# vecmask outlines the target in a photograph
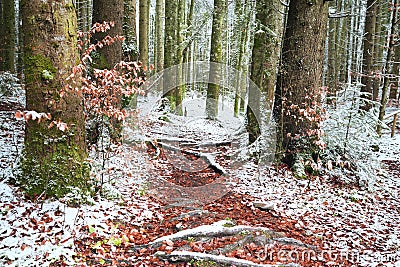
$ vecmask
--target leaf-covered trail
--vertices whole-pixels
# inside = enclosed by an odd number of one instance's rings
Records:
[[[132,150],[130,146],[121,146],[120,153],[111,158],[104,173],[112,177],[111,183],[105,186],[105,193],[121,197],[110,201],[97,195],[93,205],[84,205],[80,207],[69,207],[59,201],[32,202],[27,200],[15,189],[2,182],[0,186],[0,263],[7,266],[64,265],[87,266],[194,266],[193,257],[240,263],[237,259],[250,261],[256,264],[283,264],[294,263],[303,266],[400,266],[399,158],[395,148],[400,146],[400,138],[390,139],[382,145],[381,153],[385,153],[385,146],[394,154],[384,159],[383,169],[378,173],[375,191],[371,192],[361,188],[342,184],[333,178],[323,175],[305,180],[296,180],[284,165],[262,170],[251,164],[245,164],[238,169],[233,189],[218,199],[204,205],[187,204],[182,206],[163,204],[157,192],[146,186],[151,175],[170,177],[182,186],[196,186],[195,182],[211,182],[214,170],[209,170],[197,181],[177,170],[169,168],[167,173],[162,151],[157,158],[145,143],[143,147],[148,156],[143,157],[143,151]],[[22,132],[19,124],[13,120],[12,113],[2,112],[3,133],[1,138],[2,156],[2,175],[8,174],[16,152],[20,150]],[[167,239],[155,246],[151,243],[159,238],[196,228],[202,225],[209,225],[225,220],[225,232],[217,235],[187,235],[179,239]],[[232,235],[229,229],[245,226],[255,228]],[[224,167],[223,159],[217,157],[217,161]],[[270,232],[258,228],[269,228]],[[186,261],[177,263],[173,260]]]

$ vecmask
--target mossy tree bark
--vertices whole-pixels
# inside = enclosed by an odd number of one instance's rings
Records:
[[[227,14],[227,0],[214,0],[214,9],[212,25],[211,43],[210,56],[210,61],[221,64],[223,63],[223,44],[224,30],[223,28],[225,17]],[[206,113],[207,117],[211,119],[215,119],[218,115],[218,105],[219,99],[220,87],[217,83],[221,80],[222,69],[211,63],[210,68],[210,73],[209,82],[207,90],[206,109]]]
[[[136,24],[136,0],[124,0],[124,10],[123,29],[123,33],[125,38],[124,42],[125,46],[124,53],[124,61],[134,61],[138,60],[139,51],[137,43]]]
[[[275,106],[275,114],[278,124],[278,153],[284,153],[288,156],[289,164],[293,163],[291,159],[295,154],[304,152],[311,153],[316,147],[314,143],[316,135],[309,133],[319,130],[318,116],[320,116],[320,93],[323,77],[323,73],[324,51],[327,31],[326,31],[328,16],[328,3],[323,0],[314,0],[312,1],[290,1],[288,14],[287,25],[282,50],[282,65],[278,77]],[[307,114],[304,110],[308,110]]]
[[[15,23],[15,15],[14,0],[0,0],[0,62],[0,71],[6,71],[15,72],[15,40],[16,34]]]
[[[101,40],[108,35],[114,37],[118,35],[121,36],[123,35],[123,26],[124,4],[124,0],[93,0],[93,22],[96,23],[96,22],[103,23],[104,21],[109,22],[114,22],[115,26],[105,33],[100,32],[93,35],[92,38],[92,43],[96,43]],[[95,59],[95,67],[101,69],[109,69],[113,68],[115,64],[121,61],[123,56],[122,50],[122,46],[121,42],[117,41],[110,45],[106,45],[96,51],[99,53],[98,58]]]
[[[256,5],[256,19],[257,27],[255,31],[250,78],[257,86],[260,91],[261,95],[253,90],[249,90],[249,104],[247,110],[247,127],[249,134],[249,139],[250,143],[254,142],[260,134],[260,112],[261,101],[266,101],[266,103],[262,103],[262,107],[272,108],[274,99],[275,88],[277,79],[277,72],[281,51],[281,40],[283,32],[284,23],[283,19],[284,7],[279,0],[259,0]],[[262,110],[261,112],[271,112],[271,110]]]
[[[184,31],[186,30],[186,24],[185,20],[186,14],[186,0],[179,0],[178,10],[177,31],[177,43],[176,50],[177,48],[176,56],[177,54],[176,60],[176,64],[179,65],[177,72],[177,83],[178,85],[176,89],[176,113],[183,116],[182,103],[184,98],[186,87],[183,82],[184,76],[184,70],[181,64],[183,63],[184,57],[184,50],[183,52],[184,47],[185,35]]]
[[[85,161],[87,156],[85,141],[85,131],[82,96],[70,91],[61,98],[60,93],[66,85],[66,79],[71,72],[71,68],[78,63],[77,36],[77,23],[73,1],[61,2],[54,1],[44,2],[40,0],[22,0],[21,5],[22,24],[24,47],[24,55],[26,99],[26,109],[51,114],[53,120],[61,120],[69,125],[69,130],[62,132],[54,127],[49,129],[47,121],[38,122],[29,120],[26,125],[24,153],[21,164],[22,174],[19,181],[29,196],[61,197],[77,188],[84,192],[89,190],[89,170]]]
[[[145,66],[148,67],[149,63],[149,15],[150,1],[148,0],[139,0],[139,59],[142,63],[144,67]]]
[[[365,34],[363,42],[363,75],[361,81],[363,85],[361,89],[362,94],[361,97],[367,100],[372,100],[373,86],[373,59],[375,44],[375,30],[376,26],[377,2],[376,0],[367,0],[367,9],[365,25]],[[368,110],[372,107],[369,101],[363,104],[363,109]]]

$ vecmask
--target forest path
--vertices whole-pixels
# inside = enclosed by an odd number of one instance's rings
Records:
[[[345,185],[329,176],[312,177],[308,180],[296,180],[284,165],[262,170],[250,162],[241,166],[238,170],[235,187],[216,200],[198,206],[191,203],[163,203],[157,191],[147,187],[149,178],[161,176],[175,177],[169,181],[192,187],[212,181],[218,171],[211,168],[198,177],[182,175],[182,170],[171,167],[164,157],[164,147],[153,138],[145,137],[153,143],[144,143],[142,150],[133,152],[127,143],[121,149],[127,149],[130,159],[124,153],[115,155],[106,173],[112,175],[115,189],[122,194],[122,199],[108,200],[98,196],[94,205],[85,205],[79,208],[68,208],[58,202],[51,204],[31,203],[17,193],[10,199],[7,195],[11,190],[1,192],[1,208],[4,212],[0,214],[2,224],[0,228],[2,235],[0,254],[4,257],[12,251],[17,258],[30,257],[28,252],[34,248],[36,257],[45,261],[48,257],[41,252],[44,240],[50,240],[56,247],[60,245],[66,258],[71,248],[75,254],[71,260],[89,265],[168,266],[188,266],[188,262],[195,263],[197,259],[207,262],[219,262],[219,266],[247,264],[269,264],[287,264],[294,263],[304,266],[326,266],[331,265],[350,266],[373,266],[378,260],[399,264],[400,254],[400,219],[399,200],[400,190],[398,166],[400,138],[391,139],[386,136],[380,151],[385,168],[378,175],[376,188],[373,192],[349,185]],[[2,134],[0,139],[2,175],[10,171],[23,140],[23,123],[15,120],[13,112],[0,112]],[[59,238],[59,226],[66,233],[72,231],[70,237]],[[229,147],[214,146],[222,155],[228,151]],[[224,168],[226,159],[215,157],[218,164]],[[178,145],[170,140],[169,145],[189,149],[186,145]],[[345,258],[337,258],[340,250],[348,253]],[[124,169],[123,161],[129,161],[130,170]],[[17,220],[13,214],[18,214],[18,226],[10,228]],[[12,238],[21,240],[22,244],[9,242]],[[60,206],[49,212],[48,205]],[[197,232],[202,225],[206,228],[201,234]],[[241,226],[243,231],[235,232]],[[55,262],[61,263],[64,257]],[[33,239],[27,243],[26,238]]]

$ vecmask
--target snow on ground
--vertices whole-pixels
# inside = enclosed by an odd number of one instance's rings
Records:
[[[1,111],[0,161],[0,266],[47,266],[54,260],[61,258],[68,263],[75,264],[73,257],[77,252],[73,241],[84,235],[83,231],[95,231],[109,240],[120,231],[106,221],[127,221],[140,225],[148,219],[162,220],[155,210],[158,206],[146,197],[145,181],[149,178],[149,159],[143,156],[142,151],[131,150],[129,145],[124,146],[119,154],[110,157],[105,166],[103,178],[107,177],[106,194],[116,199],[110,200],[100,197],[91,205],[83,205],[79,208],[69,207],[59,201],[48,201],[35,203],[25,200],[16,188],[11,187],[5,182],[11,174],[11,167],[16,160],[17,153],[21,151],[23,132],[21,125],[13,119],[13,113]],[[328,183],[330,178],[326,176],[312,180],[295,180],[287,169],[276,170],[272,169],[260,170],[253,164],[245,164],[237,172],[237,176],[240,180],[234,189],[256,196],[259,200],[273,204],[273,211],[297,220],[298,227],[306,230],[308,234],[326,241],[327,250],[344,251],[359,259],[359,266],[377,266],[380,262],[390,266],[400,266],[400,228],[399,177],[394,177],[390,170],[381,171],[377,179],[377,185],[374,192]],[[382,139],[381,149],[377,156],[380,160],[400,160],[400,133],[393,139],[385,135]],[[201,119],[186,126],[187,127],[218,135],[212,128],[203,128]],[[100,165],[98,155],[92,152],[93,166]],[[98,172],[97,178],[100,182],[103,176]]]
[[[359,266],[377,266],[381,263],[387,266],[400,266],[400,186],[399,171],[395,177],[389,170],[381,170],[376,180],[375,191],[371,192],[354,187],[352,188],[344,185],[332,186],[327,175],[313,180],[294,179],[288,170],[282,170],[276,171],[272,169],[260,170],[254,165],[248,164],[238,171],[239,180],[237,191],[248,193],[269,204],[276,212],[294,219],[298,221],[298,228],[306,230],[309,234],[326,241],[326,247],[328,251],[343,251],[350,256],[358,258]],[[381,138],[380,152],[375,155],[380,159],[395,160],[399,165],[400,145],[400,133],[393,139],[387,134]]]

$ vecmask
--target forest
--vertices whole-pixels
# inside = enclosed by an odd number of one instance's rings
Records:
[[[0,0],[0,266],[233,266],[242,267],[285,266],[400,266],[400,45],[400,0]]]

